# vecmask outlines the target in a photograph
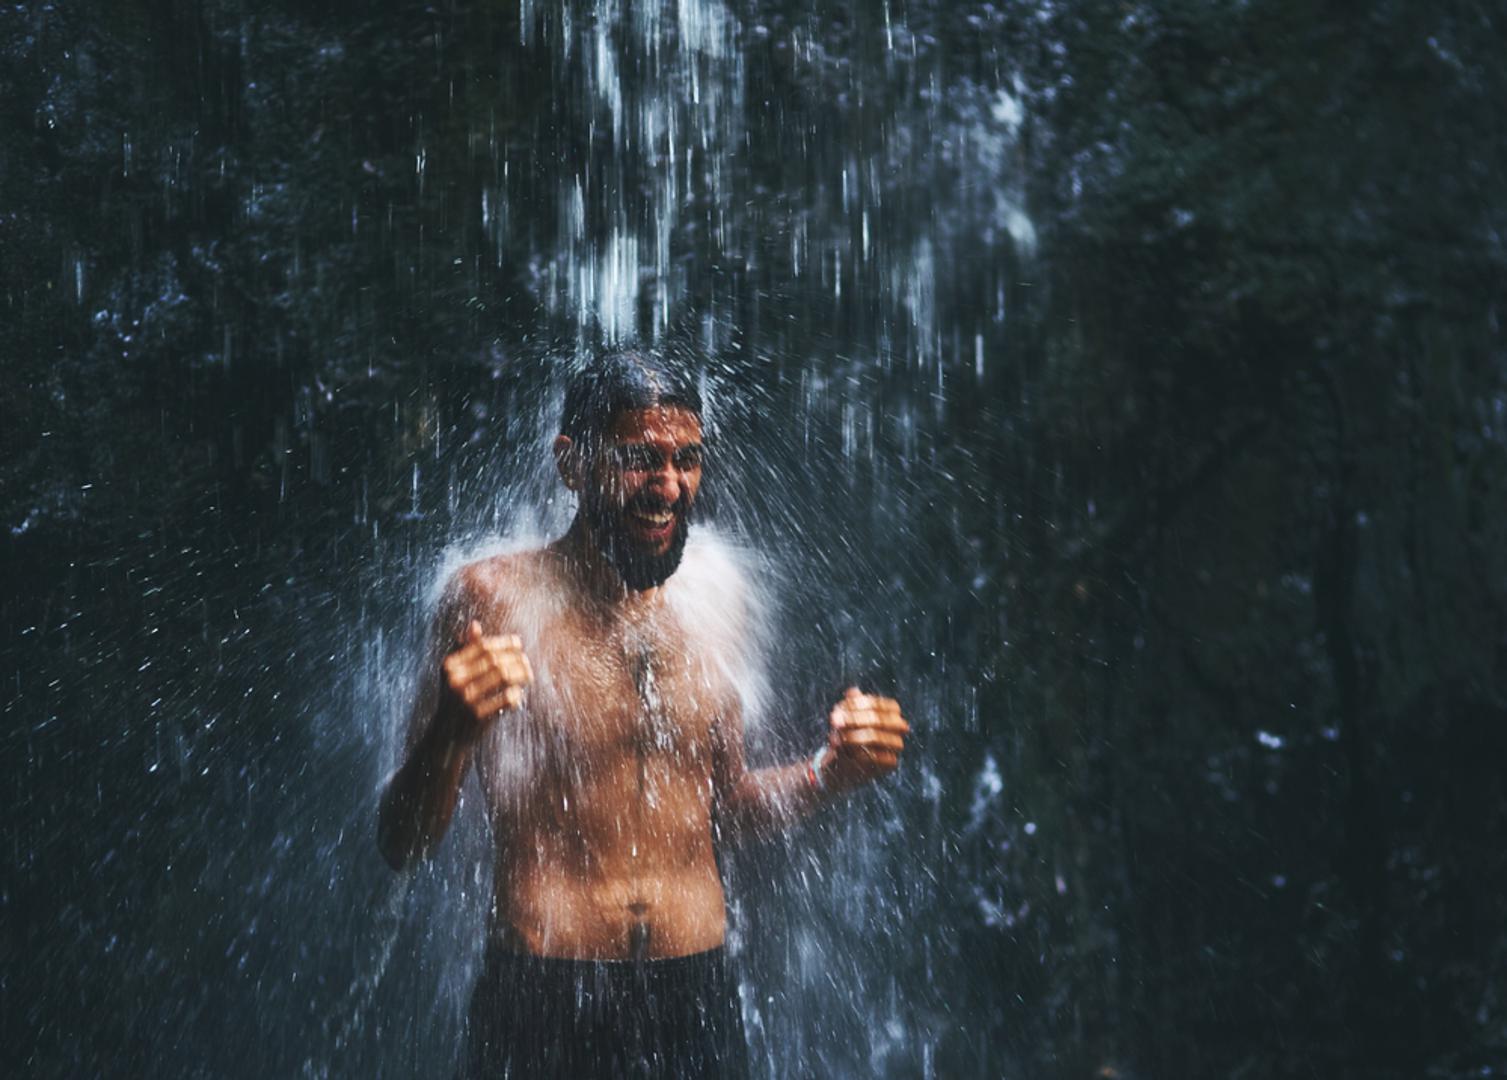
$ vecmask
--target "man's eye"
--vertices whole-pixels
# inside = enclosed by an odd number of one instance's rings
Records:
[[[698,447],[688,447],[678,452],[675,456],[674,464],[677,469],[687,470],[699,467],[702,463],[702,450]]]
[[[641,471],[654,469],[657,464],[656,456],[652,450],[646,447],[625,447],[619,449],[616,454],[620,467],[629,471]]]

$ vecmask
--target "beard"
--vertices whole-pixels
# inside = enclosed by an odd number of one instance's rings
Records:
[[[689,501],[683,493],[676,502],[667,507],[647,499],[638,499],[621,508],[604,506],[594,500],[586,506],[586,519],[598,547],[630,591],[641,591],[661,585],[674,573],[681,563],[689,531]],[[662,553],[649,550],[629,533],[627,516],[636,509],[659,510],[668,509],[674,516],[674,528],[667,548]]]

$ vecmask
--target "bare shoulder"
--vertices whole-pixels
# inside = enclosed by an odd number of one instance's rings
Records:
[[[511,619],[518,610],[536,607],[539,597],[549,591],[548,584],[555,572],[550,554],[542,548],[491,555],[465,563],[452,574],[445,587],[441,607],[448,615],[446,621],[459,621],[462,626],[472,618],[479,619],[490,632],[500,632],[491,627]]]
[[[474,560],[463,565],[453,574],[448,590],[475,600],[487,600],[515,593],[536,579],[543,568],[546,553],[542,550],[528,550],[497,554]]]
[[[527,598],[538,590],[553,573],[548,550],[513,551],[483,557],[466,563],[454,572],[445,587],[446,603],[476,612],[527,603]]]
[[[740,650],[756,632],[760,616],[758,598],[750,586],[750,569],[756,558],[755,554],[713,534],[704,534],[688,544],[682,564],[673,579],[669,594],[683,624],[702,640],[723,649]]]

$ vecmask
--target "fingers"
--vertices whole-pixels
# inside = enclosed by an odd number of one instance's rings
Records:
[[[500,681],[489,690],[483,691],[475,691],[468,687],[461,696],[468,710],[479,719],[489,718],[500,712],[519,708],[522,703],[523,688],[519,686]]]
[[[521,642],[516,634],[501,637],[482,638],[455,650],[444,661],[445,669],[464,681],[477,678],[480,674],[494,669],[500,671],[511,681],[524,684],[531,682],[533,677],[532,666],[522,651]]]
[[[902,717],[899,704],[893,699],[862,693],[855,688],[850,688],[832,711],[831,722],[834,729],[857,727],[872,727],[903,734],[910,730],[910,726]]]
[[[851,686],[846,691],[842,700],[838,703],[837,708],[858,711],[872,711],[888,713],[898,716],[901,708],[896,700],[886,697],[864,693]]]
[[[832,727],[837,730],[871,728],[906,735],[910,730],[910,724],[897,714],[890,715],[873,712],[854,712],[834,711],[831,720]]]
[[[513,685],[502,671],[494,668],[481,671],[477,676],[465,682],[459,692],[460,696],[469,704],[478,702],[492,694]]]
[[[846,761],[856,776],[871,778],[897,769],[910,726],[903,717],[898,703],[890,698],[864,693],[856,687],[850,687],[831,712],[832,748],[839,761]]]
[[[838,737],[838,745],[875,749],[892,750],[898,752],[904,749],[904,738],[900,733],[872,727],[848,728],[841,731]]]
[[[473,706],[475,713],[482,717],[489,717],[503,711],[516,709],[520,707],[522,702],[522,688],[515,686],[506,686],[496,693],[482,699]]]
[[[522,704],[522,688],[533,681],[533,672],[518,635],[485,636],[478,621],[472,620],[467,629],[463,643],[444,659],[443,668],[450,689],[463,701],[469,711],[479,718],[489,717],[505,709],[515,709]]]
[[[899,763],[899,753],[874,750],[867,755],[872,762],[877,765],[884,771],[888,771],[896,769]]]
[[[516,635],[509,635],[501,638],[490,639],[485,643],[489,654],[498,667],[505,671],[509,679],[516,683],[525,684],[531,682],[533,677],[531,665],[522,649],[521,639]]]

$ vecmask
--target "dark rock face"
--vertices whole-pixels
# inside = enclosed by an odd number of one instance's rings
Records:
[[[436,865],[410,880],[389,876],[373,846],[375,792],[393,761],[421,656],[428,592],[463,550],[557,530],[569,516],[547,459],[564,368],[597,345],[634,342],[692,360],[704,370],[709,472],[698,523],[746,552],[771,615],[769,712],[751,734],[756,759],[809,751],[832,691],[857,678],[903,698],[917,738],[897,780],[777,847],[729,854],[725,867],[753,1057],[777,1076],[1474,1076],[1503,1061],[1503,666],[1507,365],[1501,363],[1503,76],[1490,15],[1458,5],[1375,8],[1359,26],[1286,0],[1227,9],[1202,5],[640,2],[257,5],[16,4],[0,17],[0,481],[7,877],[0,900],[13,945],[0,989],[0,1059],[9,1075],[445,1075],[456,1054],[490,873],[474,805]]]

